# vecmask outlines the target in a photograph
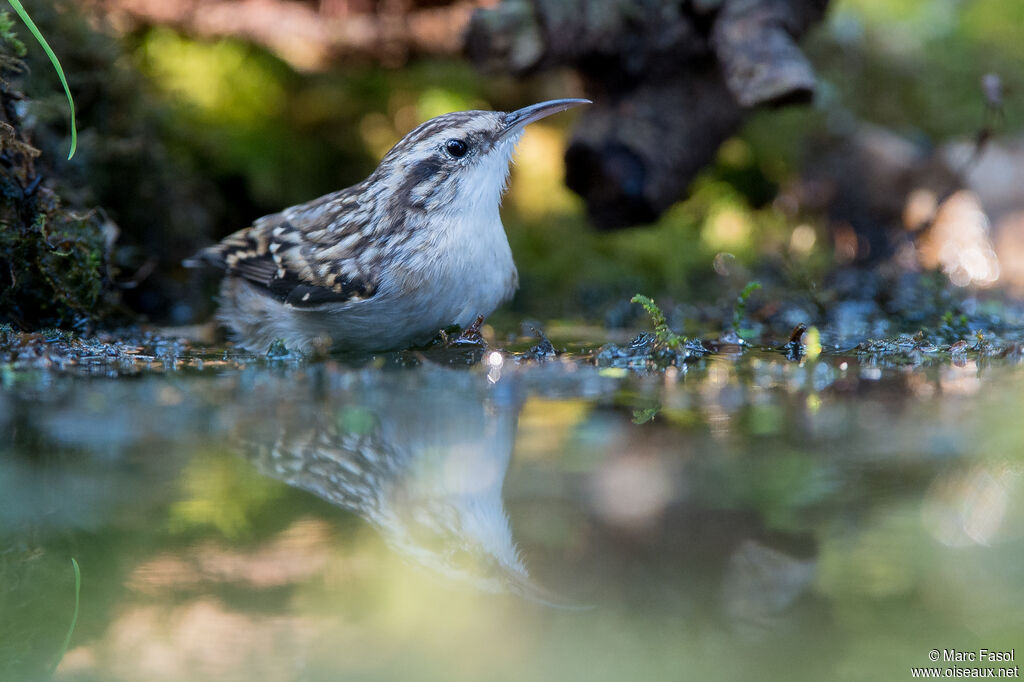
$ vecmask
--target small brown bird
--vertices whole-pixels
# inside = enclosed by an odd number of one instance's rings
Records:
[[[518,285],[518,275],[498,210],[516,143],[528,123],[585,103],[585,98],[546,101],[513,112],[473,111],[448,113],[421,124],[390,149],[372,175],[356,185],[262,218],[184,262],[189,268],[209,263],[225,271],[220,293],[219,319],[246,349],[263,353],[278,340],[290,350],[305,353],[330,347],[366,351],[397,349],[430,341],[440,330],[453,325],[464,327],[510,298]]]

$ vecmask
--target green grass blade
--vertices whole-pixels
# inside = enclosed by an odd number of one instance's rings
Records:
[[[79,608],[81,580],[80,568],[75,558],[70,558],[73,565],[75,580],[75,598],[72,619],[61,649],[52,667],[51,672],[55,671],[60,662],[63,658],[67,651],[74,631],[76,626],[79,613]]]
[[[69,103],[71,124],[71,144],[68,159],[72,159],[77,147],[76,115],[74,101],[63,70],[55,54],[19,0],[8,0],[11,6],[22,20],[47,55],[55,69],[64,88]]]

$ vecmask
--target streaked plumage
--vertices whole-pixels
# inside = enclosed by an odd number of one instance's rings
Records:
[[[358,350],[386,350],[429,341],[439,330],[454,325],[464,327],[511,297],[518,284],[518,276],[498,210],[514,148],[526,123],[587,101],[558,99],[509,113],[485,111],[454,112],[424,122],[395,145],[370,177],[351,187],[264,217],[186,262],[189,266],[207,262],[224,270],[219,317],[242,345],[261,353],[278,339],[299,353],[332,346]]]

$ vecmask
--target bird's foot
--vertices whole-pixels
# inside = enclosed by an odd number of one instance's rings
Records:
[[[475,321],[467,327],[457,336],[448,340],[447,345],[452,346],[461,346],[470,345],[482,347],[486,347],[486,342],[481,333],[481,329],[485,319],[482,315],[477,317]]]
[[[480,362],[487,349],[487,344],[480,331],[484,321],[484,317],[480,315],[471,325],[461,330],[455,325],[445,330],[441,330],[429,346],[414,352],[419,359],[438,364],[453,366],[471,366]]]

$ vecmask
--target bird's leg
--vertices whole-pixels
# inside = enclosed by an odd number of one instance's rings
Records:
[[[480,331],[485,319],[483,315],[479,315],[473,323],[461,331],[459,335],[448,342],[448,345],[474,345],[486,347],[486,343]]]

